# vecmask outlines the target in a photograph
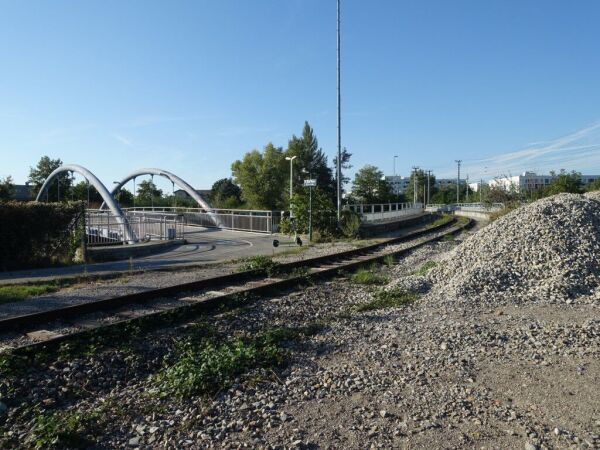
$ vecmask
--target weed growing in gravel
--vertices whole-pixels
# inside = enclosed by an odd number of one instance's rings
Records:
[[[355,272],[350,278],[353,283],[369,285],[380,285],[385,284],[389,281],[388,278],[382,275],[375,273],[375,268],[371,267],[373,268],[367,269],[360,269]]]
[[[351,308],[355,312],[362,312],[394,307],[404,306],[412,302],[417,298],[416,294],[399,289],[393,289],[391,290],[379,290],[373,293],[373,299],[369,302],[355,305]]]
[[[443,215],[431,223],[426,226],[426,229],[429,229],[437,227],[445,224],[450,222],[452,219],[451,215],[444,214]]]
[[[282,364],[284,353],[273,336],[262,335],[252,338],[239,338],[211,336],[206,337],[192,335],[177,346],[175,361],[166,361],[164,368],[154,378],[161,396],[175,396],[183,398],[195,395],[210,394],[227,387],[234,381],[236,377],[259,367],[273,367]]]
[[[447,234],[443,236],[441,240],[445,242],[453,241],[455,240],[455,236],[452,234]]]
[[[385,255],[383,259],[383,263],[385,266],[392,267],[395,263],[395,259],[393,255],[391,254],[387,254],[389,255]]]
[[[45,413],[35,416],[32,422],[30,433],[26,439],[26,443],[34,449],[87,448],[94,443],[90,437],[95,427],[99,413],[95,412],[91,413],[56,412],[54,413]]]
[[[279,270],[279,264],[271,259],[271,257],[263,255],[258,255],[249,257],[242,260],[238,270],[241,272],[255,270],[264,275],[270,277],[277,274]]]
[[[34,296],[55,292],[59,290],[59,286],[52,284],[43,284],[39,285],[16,285],[0,286],[0,304],[12,302],[21,301]]]
[[[437,266],[437,262],[431,260],[426,262],[418,269],[415,272],[416,275],[422,276],[426,275],[429,270]]]

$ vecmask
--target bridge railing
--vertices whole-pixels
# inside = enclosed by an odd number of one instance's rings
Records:
[[[464,211],[468,211],[490,213],[504,209],[505,205],[502,203],[487,203],[472,203],[438,204],[427,204],[425,208],[428,211],[443,212]]]
[[[179,214],[157,213],[149,215],[132,212],[125,212],[127,222],[137,241],[182,239],[184,235],[184,224],[183,219]],[[86,241],[88,246],[109,245],[116,245],[128,242],[125,230],[126,225],[109,210],[86,210]]]
[[[213,209],[177,207],[138,207],[134,208],[123,209],[128,212],[134,212],[139,214],[170,213],[181,215],[185,224],[189,226],[198,226],[212,228],[216,228],[214,217],[222,225],[218,228],[240,231],[246,231],[262,233],[273,233],[276,229],[280,221],[282,213],[278,211],[262,210],[228,209]]]
[[[361,220],[365,222],[370,222],[390,220],[398,217],[417,214],[423,211],[423,203],[381,203],[379,204],[353,204],[347,205],[343,208],[349,210],[361,215]]]

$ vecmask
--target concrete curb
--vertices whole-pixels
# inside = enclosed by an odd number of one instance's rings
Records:
[[[118,261],[132,257],[136,257],[145,256],[160,252],[175,246],[186,244],[186,239],[175,239],[177,240],[150,242],[138,244],[124,245],[116,247],[114,246],[106,247],[88,248],[87,253],[88,261],[93,263],[98,262]]]

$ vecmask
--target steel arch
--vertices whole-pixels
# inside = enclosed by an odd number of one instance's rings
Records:
[[[123,212],[111,194],[99,179],[91,172],[87,169],[81,166],[72,164],[68,164],[60,167],[55,170],[48,176],[37,195],[36,200],[38,203],[42,196],[49,186],[52,181],[62,172],[75,172],[85,177],[96,189],[103,199],[104,203],[108,206],[118,222],[124,225],[125,239],[131,243],[135,242],[137,240]]]
[[[221,222],[215,214],[210,211],[213,208],[195,191],[193,187],[181,178],[170,172],[162,169],[154,168],[143,168],[132,172],[122,179],[119,183],[115,185],[110,193],[113,198],[118,191],[129,181],[139,176],[148,175],[156,175],[165,177],[185,191],[192,198],[203,208],[207,210],[207,212],[217,227],[221,227]],[[106,205],[102,204],[101,209]]]

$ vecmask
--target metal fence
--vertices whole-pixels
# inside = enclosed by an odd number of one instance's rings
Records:
[[[221,209],[214,209],[171,207],[157,207],[153,208],[141,207],[126,209],[127,213],[160,214],[167,213],[176,214],[182,216],[184,224],[190,226],[213,227],[241,231],[246,231],[264,233],[272,233],[276,231],[282,215],[279,211],[259,210]]]
[[[386,203],[384,204],[362,204],[346,205],[344,209],[352,211],[361,215],[361,221],[370,222],[388,220],[403,216],[405,216],[417,214],[423,211],[423,203]]]
[[[123,223],[108,210],[86,210],[86,244],[92,246],[105,245],[115,245],[128,242],[126,230],[127,225],[132,232],[134,241],[165,240],[180,239],[184,237],[184,222],[181,215],[170,213],[163,213],[141,214],[134,211],[126,211],[127,223]]]
[[[456,204],[426,204],[426,211],[441,212],[466,211],[479,212],[490,213],[504,209],[505,205],[502,203],[460,203]]]

